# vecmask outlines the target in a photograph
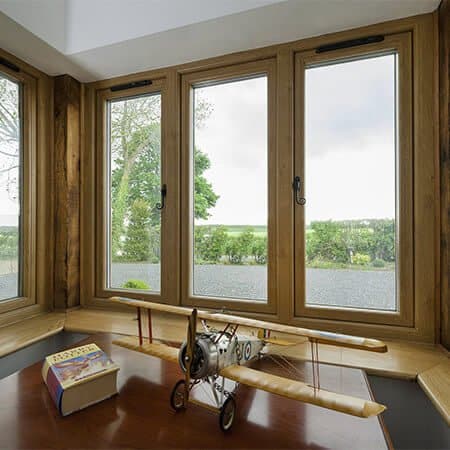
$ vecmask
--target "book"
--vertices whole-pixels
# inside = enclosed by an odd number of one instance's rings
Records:
[[[42,369],[42,377],[60,414],[65,416],[117,394],[117,375],[119,368],[96,344],[89,344],[83,346],[63,351],[46,357]]]

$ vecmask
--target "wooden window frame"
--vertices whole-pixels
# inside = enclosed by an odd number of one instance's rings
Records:
[[[168,162],[170,158],[166,149],[166,142],[168,133],[167,124],[167,113],[168,107],[167,85],[164,78],[153,79],[151,85],[116,91],[105,89],[97,92],[97,149],[96,206],[96,267],[95,288],[97,297],[102,298],[125,295],[129,297],[164,303],[172,303],[177,284],[176,273],[170,269],[171,261],[177,258],[176,253],[176,241],[173,237],[173,228],[169,223],[169,217],[173,215],[173,210],[177,206],[166,197],[166,207],[161,211],[161,281],[160,292],[144,291],[130,289],[108,288],[107,277],[109,261],[108,254],[108,227],[110,211],[108,210],[109,200],[109,183],[110,177],[108,160],[110,156],[109,151],[108,120],[108,103],[112,100],[118,100],[148,95],[161,94],[161,184],[167,184],[169,189],[173,188],[168,180],[172,177],[170,173],[171,169]]]
[[[258,312],[237,301],[229,302],[229,309],[243,314],[292,325],[388,339],[399,338],[422,342],[435,342],[438,333],[439,313],[439,227],[438,212],[439,196],[438,169],[438,80],[437,17],[435,13],[416,16],[243,52],[215,57],[167,68],[153,70],[90,83],[84,86],[81,205],[81,301],[83,306],[116,309],[104,296],[100,297],[96,289],[98,220],[99,212],[97,201],[98,167],[99,150],[97,141],[98,126],[96,122],[97,94],[118,84],[143,80],[164,78],[167,83],[167,127],[166,144],[170,165],[168,203],[173,206],[166,211],[174,248],[170,266],[173,283],[170,298],[157,300],[173,304],[189,304],[186,287],[186,272],[181,275],[182,259],[187,257],[182,249],[186,220],[184,182],[185,138],[181,135],[184,104],[182,80],[193,74],[204,71],[229,69],[240,65],[272,59],[276,59],[276,104],[277,204],[276,216],[278,255],[276,308],[271,312]],[[358,321],[355,317],[331,316],[327,318],[299,316],[295,310],[294,221],[295,212],[292,189],[294,171],[295,117],[294,113],[295,55],[324,45],[367,36],[382,35],[387,39],[401,33],[412,33],[412,86],[413,96],[412,139],[413,143],[412,160],[414,177],[413,196],[413,217],[414,239],[411,244],[413,251],[414,278],[411,289],[413,293],[413,318],[410,325],[393,324],[382,320],[375,322]],[[214,302],[197,303],[198,306],[216,309],[224,303]],[[127,296],[146,299],[145,295],[127,291]]]
[[[386,37],[383,42],[317,54],[314,50],[297,53],[295,59],[295,99],[296,103],[295,144],[295,160],[296,172],[305,180],[304,166],[305,154],[304,125],[305,73],[309,66],[320,64],[344,63],[350,59],[363,59],[367,57],[375,57],[393,51],[397,52],[398,62],[398,120],[396,130],[398,134],[396,153],[396,184],[398,193],[396,203],[396,296],[398,309],[394,311],[348,308],[333,306],[306,304],[305,226],[304,221],[305,207],[299,206],[295,208],[296,229],[295,250],[296,295],[295,304],[295,316],[314,318],[333,319],[405,326],[412,326],[414,317],[413,266],[413,164],[412,131],[412,33],[406,32]],[[306,183],[306,196],[308,187]]]
[[[271,59],[245,63],[224,67],[194,72],[182,76],[181,83],[181,93],[182,103],[181,107],[182,127],[181,133],[182,163],[182,210],[181,251],[182,295],[181,304],[189,306],[197,306],[254,312],[275,314],[277,310],[277,282],[276,278],[277,268],[276,250],[278,237],[276,216],[277,206],[277,179],[276,130],[276,59]],[[267,302],[255,300],[226,297],[220,297],[194,296],[192,290],[193,262],[193,235],[192,198],[193,186],[192,179],[193,175],[192,158],[193,151],[192,132],[193,117],[192,90],[196,86],[225,83],[247,78],[256,77],[266,74],[268,87],[267,95],[268,109],[267,113],[268,127],[268,178],[268,263],[267,267],[268,291]]]
[[[19,85],[20,119],[21,125],[20,160],[20,216],[19,232],[20,236],[19,282],[20,296],[0,301],[0,314],[12,311],[36,304],[36,199],[36,151],[37,83],[35,78],[29,74],[21,70],[17,72],[2,66],[0,66],[0,73],[7,78]]]

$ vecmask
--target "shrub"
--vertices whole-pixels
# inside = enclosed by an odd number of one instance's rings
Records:
[[[343,228],[340,223],[331,221],[320,221],[312,222],[310,227],[311,231],[307,235],[306,251],[308,260],[310,261],[317,259],[331,261],[338,263],[345,263],[349,262],[349,256],[348,245],[345,241],[344,237]]]
[[[136,279],[128,279],[122,286],[122,288],[130,289],[143,290],[148,290],[152,289],[150,287],[145,281]]]
[[[368,265],[370,262],[370,256],[365,254],[357,253],[353,256],[353,264],[360,265]]]
[[[381,259],[376,259],[372,261],[372,266],[377,268],[381,268],[385,267],[385,262]]]
[[[229,237],[226,247],[226,251],[230,264],[242,264],[245,256],[244,250],[238,237]]]
[[[267,260],[267,237],[255,237],[252,247],[251,251],[256,263],[262,265],[266,264]]]

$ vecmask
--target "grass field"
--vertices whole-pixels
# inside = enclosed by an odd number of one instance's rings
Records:
[[[224,225],[228,231],[228,235],[233,237],[237,236],[250,227],[252,229],[255,236],[259,237],[263,237],[267,235],[267,226],[263,225]],[[218,227],[221,225],[197,225],[197,227],[208,227],[213,229]]]
[[[255,236],[259,237],[263,237],[267,236],[267,226],[263,225],[225,225],[228,231],[228,235],[234,237],[238,236],[240,234],[248,228],[252,229]],[[221,225],[197,225],[197,227],[205,227],[216,228]],[[307,229],[305,234],[309,234],[313,230]]]

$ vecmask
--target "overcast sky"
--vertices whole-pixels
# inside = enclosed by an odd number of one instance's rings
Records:
[[[393,218],[395,210],[395,84],[395,56],[387,55],[381,57],[307,69],[305,82],[306,88],[305,122],[306,142],[306,221],[334,219]],[[213,107],[212,115],[195,131],[195,144],[211,159],[211,167],[205,174],[220,197],[208,221],[197,221],[197,223],[267,225],[267,85],[265,77],[196,89],[196,98],[206,99]]]

